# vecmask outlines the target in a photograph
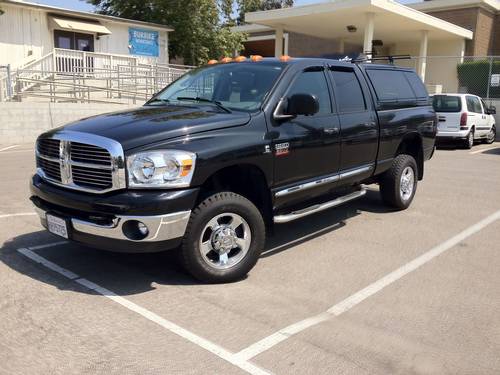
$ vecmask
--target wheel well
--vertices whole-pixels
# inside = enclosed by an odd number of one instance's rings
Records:
[[[224,191],[231,191],[241,195],[250,200],[261,212],[266,223],[269,228],[272,224],[272,204],[270,190],[265,176],[261,169],[255,166],[246,164],[236,165],[224,168],[218,171],[208,178],[202,186],[197,202],[200,202],[209,196],[217,192]]]
[[[422,180],[424,172],[423,148],[421,136],[415,134],[411,134],[404,137],[399,146],[395,156],[402,154],[406,154],[410,155],[414,157],[417,163],[418,171],[418,180]]]

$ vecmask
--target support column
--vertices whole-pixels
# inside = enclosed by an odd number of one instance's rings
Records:
[[[424,29],[421,33],[420,45],[419,54],[418,69],[418,73],[423,82],[425,82],[426,70],[427,57],[428,51],[428,31]]]
[[[280,57],[283,55],[283,28],[276,28],[275,31],[275,57],[279,58]]]
[[[340,38],[338,42],[338,53],[340,54],[344,54],[345,52],[345,40],[344,38]]]
[[[375,17],[374,13],[367,13],[366,18],[366,23],[365,27],[364,34],[363,53],[367,55],[368,59],[372,57],[372,43],[374,35],[374,17]]]

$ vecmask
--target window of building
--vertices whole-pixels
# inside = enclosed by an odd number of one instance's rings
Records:
[[[336,100],[338,103],[340,112],[346,113],[349,112],[357,112],[366,110],[366,104],[360,84],[355,74],[354,70],[337,70],[333,69],[331,73],[335,84]]]

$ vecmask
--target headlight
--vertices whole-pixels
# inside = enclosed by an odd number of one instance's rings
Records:
[[[139,153],[127,157],[128,181],[130,188],[172,188],[185,187],[189,186],[193,175],[195,166],[196,154],[184,151],[170,150],[165,150],[161,151],[151,151]]]

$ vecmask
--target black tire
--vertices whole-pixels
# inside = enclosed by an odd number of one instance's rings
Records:
[[[381,196],[384,203],[391,207],[399,210],[403,210],[409,207],[414,197],[417,188],[418,176],[418,169],[416,161],[411,155],[401,154],[395,158],[390,169],[383,174],[379,183]],[[402,174],[409,166],[413,171],[413,183],[411,193],[408,197],[403,198],[401,191]]]
[[[255,265],[264,247],[266,234],[264,220],[258,208],[250,201],[244,197],[232,192],[220,192],[210,196],[201,202],[192,212],[183,240],[181,248],[181,259],[184,267],[192,276],[201,281],[209,283],[221,283],[230,282],[242,279]],[[200,247],[200,240],[206,229],[206,225],[214,218],[224,213],[234,213],[244,219],[249,228],[251,235],[250,247],[242,259],[231,267],[226,269],[218,269],[208,263],[201,254]]]
[[[485,143],[490,144],[494,143],[496,138],[496,128],[497,127],[493,126],[485,141]]]
[[[464,142],[464,146],[466,149],[470,149],[473,147],[474,143],[474,131],[475,130],[471,129],[466,138]]]

